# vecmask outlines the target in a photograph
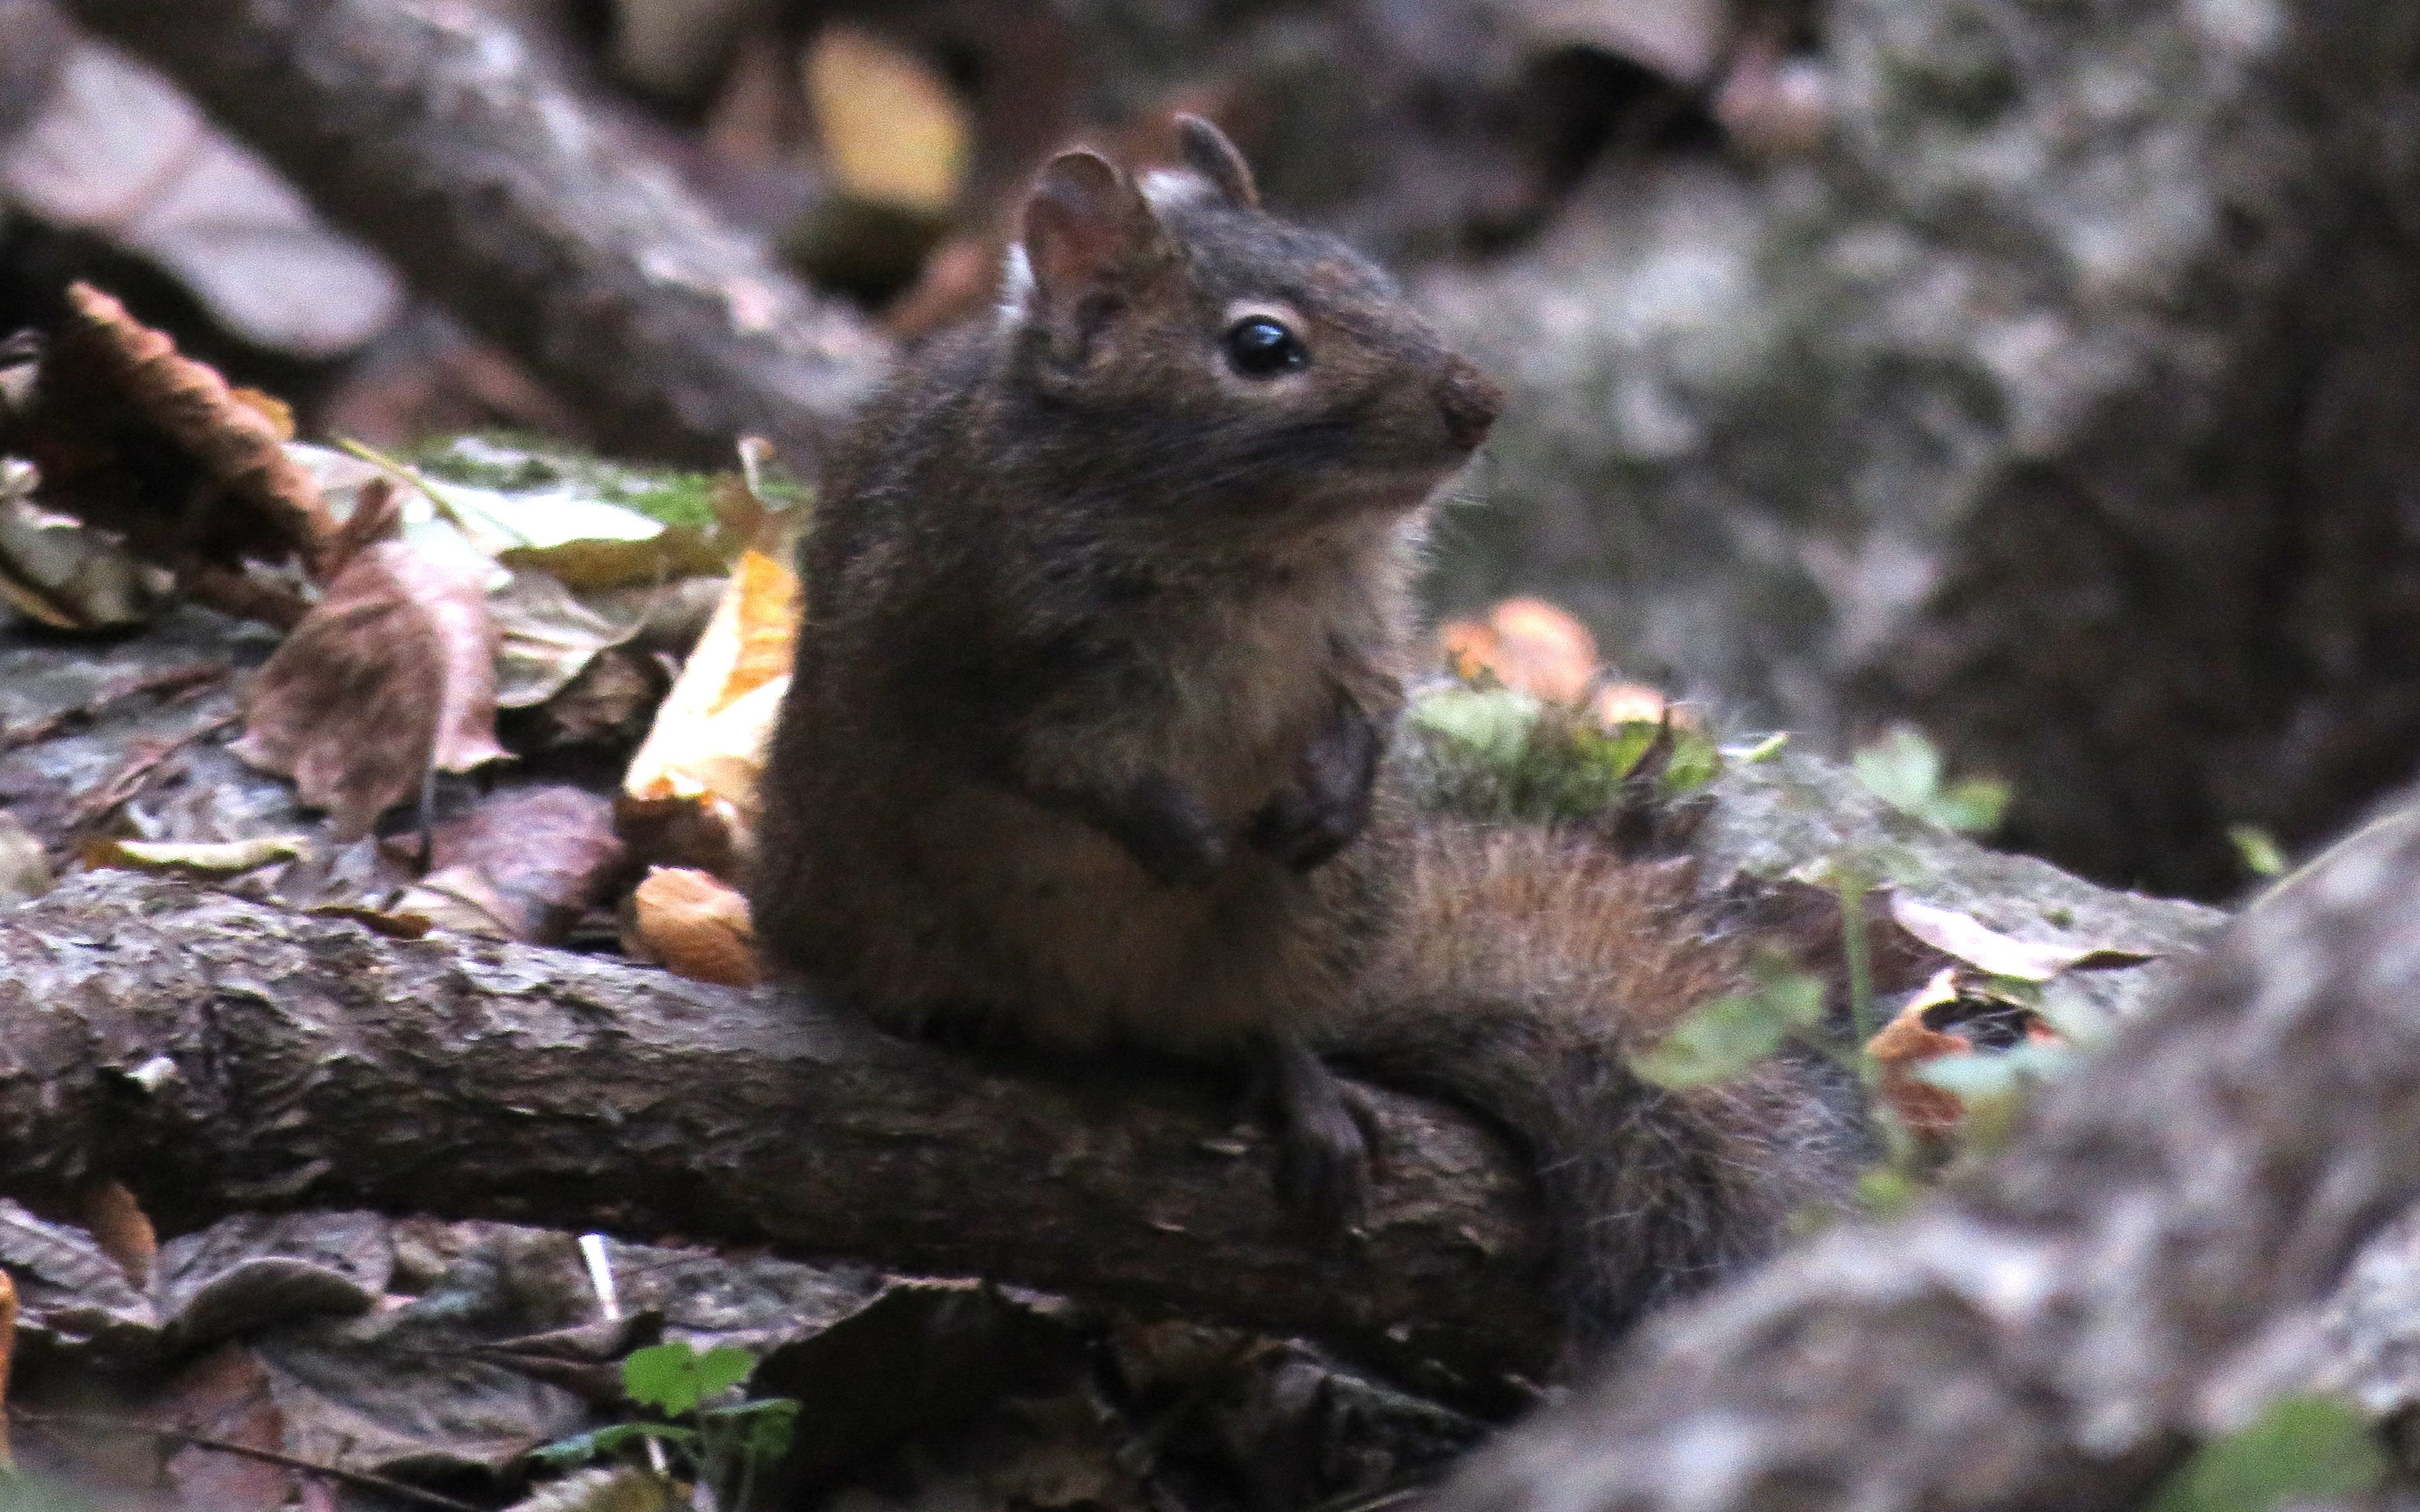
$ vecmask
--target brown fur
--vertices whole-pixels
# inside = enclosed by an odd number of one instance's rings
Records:
[[[1338,244],[1261,214],[1233,147],[1187,127],[1194,175],[1142,190],[1097,157],[1070,153],[1047,169],[1026,211],[1028,286],[1001,319],[950,336],[912,360],[831,465],[801,559],[805,607],[795,675],[768,764],[755,907],[758,933],[778,965],[842,989],[891,1024],[972,1014],[1042,1044],[1087,1050],[1125,1043],[1211,1057],[1272,1045],[1328,1164],[1358,1164],[1358,1134],[1302,1044],[1315,1041],[1474,1103],[1532,1144],[1590,1278],[1572,1294],[1596,1334],[1645,1303],[1764,1246],[1820,1160],[1791,1131],[1810,1101],[1776,1078],[1721,1093],[1672,1099],[1631,1079],[1621,1057],[1735,976],[1666,890],[1573,842],[1528,830],[1488,834],[1417,822],[1382,763],[1412,644],[1411,588],[1427,499],[1485,434],[1496,393],[1403,304],[1386,277]],[[1255,377],[1229,344],[1239,319],[1276,317],[1307,344],[1305,364]],[[1788,1173],[1766,1178],[1759,1164],[1793,1139]]]
[[[1575,1343],[1585,1349],[1609,1339],[1652,1305],[1695,1289],[1771,1250],[1801,1210],[1839,1198],[1864,1142],[1846,1108],[1854,1096],[1818,1066],[1779,1059],[1719,1086],[1675,1094],[1639,1080],[1628,1061],[1657,1044],[1682,1016],[1745,980],[1738,941],[1711,924],[1684,868],[1623,861],[1583,834],[1530,825],[1492,826],[1432,818],[1411,844],[1407,904],[1395,933],[1354,996],[1351,1013],[1317,1041],[1385,1080],[1438,1091],[1489,1114],[1530,1149],[1559,1230],[1559,1277]]]

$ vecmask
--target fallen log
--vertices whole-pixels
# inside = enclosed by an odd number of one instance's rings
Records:
[[[1591,1395],[1494,1451],[1438,1500],[1450,1512],[1791,1509],[2116,1508],[2135,1504],[2190,1435],[2230,1425],[2265,1392],[2296,1382],[2311,1365],[2312,1320],[2364,1241],[2420,1196],[2420,812],[2377,824],[2269,896],[2197,964],[2166,1008],[2127,1026],[2089,1067],[2046,1090],[2006,1154],[1897,1224],[1843,1228],[1654,1327]]]
[[[0,918],[0,1189],[25,1196],[115,1175],[168,1232],[246,1209],[346,1206],[778,1245],[801,1255],[865,1257],[899,1271],[980,1275],[1168,1313],[1325,1339],[1441,1394],[1502,1406],[1554,1360],[1557,1332],[1528,1182],[1501,1142],[1449,1111],[1381,1090],[1371,1093],[1385,1157],[1362,1235],[1333,1240],[1299,1233],[1273,1196],[1271,1141],[1238,1119],[1231,1088],[1127,1064],[1107,1074],[1018,1067],[897,1040],[798,997],[717,989],[615,960],[442,935],[390,941],[351,921],[287,912],[130,873],[93,873]]]
[[[737,435],[764,435],[802,466],[877,376],[888,348],[845,306],[814,294],[671,179],[618,150],[582,103],[504,23],[473,7],[347,0],[62,0],[73,18],[165,71],[217,118],[278,166],[324,211],[387,255],[413,283],[590,409],[594,429],[621,450],[724,462]]]

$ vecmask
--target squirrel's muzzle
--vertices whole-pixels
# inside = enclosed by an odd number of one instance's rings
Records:
[[[1503,394],[1499,387],[1475,365],[1454,357],[1438,385],[1437,397],[1448,436],[1453,445],[1465,451],[1474,450],[1484,440],[1502,408]]]

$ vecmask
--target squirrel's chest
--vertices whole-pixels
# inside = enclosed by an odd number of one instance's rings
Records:
[[[1331,709],[1337,696],[1337,664],[1368,631],[1344,606],[1327,597],[1270,597],[1204,616],[1173,642],[1180,648],[1165,656],[1167,704],[1155,739],[1164,766],[1197,788],[1215,810],[1238,812],[1257,806],[1283,777]]]

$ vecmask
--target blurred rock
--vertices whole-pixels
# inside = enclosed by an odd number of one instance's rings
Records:
[[[2213,896],[2242,880],[2224,828],[2255,823],[2292,842],[2328,831],[2379,788],[2409,775],[2420,726],[2420,548],[2408,501],[2420,469],[2410,418],[2420,391],[2420,265],[2409,249],[2420,142],[2420,16],[2331,1],[2213,0],[2176,7],[1842,0],[1825,18],[1829,147],[1804,165],[1756,172],[1702,159],[1613,164],[1542,247],[1485,270],[1436,273],[1420,289],[1435,315],[1514,391],[1481,489],[1490,504],[1447,523],[1438,594],[1451,607],[1539,591],[1584,612],[1626,673],[1671,678],[1751,722],[1783,723],[1837,745],[1893,715],[1916,715],[1964,768],[1999,772],[2016,784],[2009,841],[2100,877]]]

